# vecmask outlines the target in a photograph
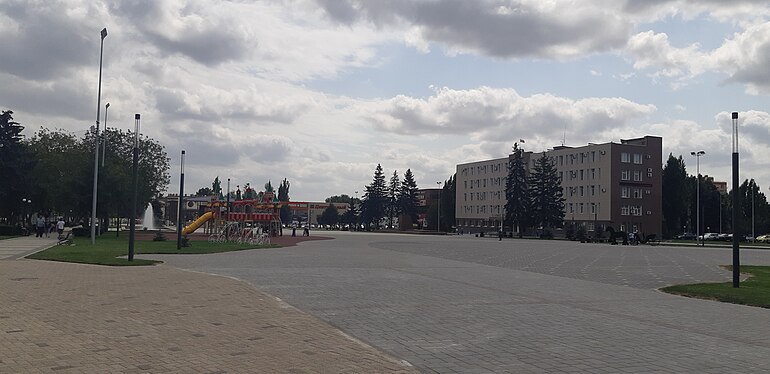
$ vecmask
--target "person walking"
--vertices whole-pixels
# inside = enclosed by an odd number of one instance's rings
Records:
[[[58,221],[56,223],[56,229],[58,233],[58,234],[60,238],[63,234],[65,223],[62,217],[59,217]]]
[[[38,237],[42,238],[44,233],[45,227],[45,220],[43,216],[38,214],[36,222],[36,237]]]

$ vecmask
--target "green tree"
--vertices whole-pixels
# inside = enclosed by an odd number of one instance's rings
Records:
[[[213,194],[213,192],[211,188],[207,187],[202,187],[204,188],[200,188],[195,194],[195,196],[201,196],[201,197],[205,196],[209,196]]]
[[[385,211],[387,202],[385,178],[380,164],[378,164],[374,172],[373,182],[365,187],[366,191],[362,203],[362,209],[361,216],[362,222],[368,226],[373,225],[374,229],[378,229],[380,222],[385,215]]]
[[[319,224],[324,225],[332,226],[337,224],[339,220],[339,215],[336,207],[331,203],[322,213],[317,219]]]
[[[745,180],[738,188],[740,207],[738,212],[740,233],[747,236],[752,235],[752,207],[753,205],[754,229],[756,235],[760,235],[766,233],[770,230],[770,224],[769,220],[770,208],[765,194],[761,192],[760,188],[752,178],[751,180]],[[730,191],[730,202],[732,202],[732,195],[733,191]]]
[[[0,216],[9,219],[21,214],[31,207],[22,207],[22,199],[32,197],[23,195],[30,185],[25,174],[34,164],[34,159],[29,152],[21,134],[24,127],[17,122],[13,121],[12,111],[8,110],[0,113],[0,177],[0,212]]]
[[[290,201],[289,194],[290,183],[285,177],[279,186],[278,193],[278,200],[281,202],[286,202]],[[286,222],[291,222],[292,218],[290,208],[288,204],[283,204],[280,209],[280,215],[281,221]]]
[[[212,183],[212,187],[211,189],[213,193],[217,195],[219,199],[225,198],[222,192],[221,183],[218,177],[218,175]]]
[[[391,178],[390,178],[387,190],[387,204],[386,209],[387,215],[389,219],[389,227],[393,229],[393,223],[394,219],[399,213],[399,205],[398,198],[400,187],[400,179],[396,170],[395,169]]]
[[[352,228],[356,228],[357,230],[357,225],[359,216],[357,207],[360,202],[351,200],[352,202],[348,207],[347,211],[344,213],[340,219],[340,223],[348,225]]]
[[[399,194],[399,200],[400,212],[412,222],[416,222],[417,218],[417,208],[418,204],[417,197],[417,185],[410,168],[404,173],[404,178],[401,183],[401,188]]]
[[[336,195],[328,197],[325,200],[326,203],[343,203],[352,204],[354,200],[358,201],[360,200],[351,197],[346,194],[341,194],[343,195]]]
[[[685,164],[681,155],[677,158],[670,154],[663,170],[662,179],[663,230],[663,234],[664,238],[670,238],[683,231],[683,227],[687,225],[688,200],[687,175]]]
[[[529,193],[531,200],[531,218],[536,225],[543,228],[547,231],[554,227],[558,227],[563,224],[564,212],[564,201],[561,188],[560,183],[553,160],[543,152],[542,156],[535,161],[534,167],[529,179]]]
[[[270,180],[264,185],[265,191],[266,192],[274,192],[274,189],[272,185]],[[287,192],[288,194],[288,191]]]
[[[456,175],[452,175],[449,179],[444,182],[440,198],[441,210],[441,229],[447,231],[453,227],[456,221],[456,214],[455,210],[456,202]]]
[[[522,236],[527,224],[527,220],[530,213],[530,200],[527,173],[523,157],[523,150],[519,148],[517,143],[514,143],[513,152],[509,160],[509,171],[506,180],[506,200],[505,209],[506,221],[510,222],[514,230],[517,231],[520,237]]]

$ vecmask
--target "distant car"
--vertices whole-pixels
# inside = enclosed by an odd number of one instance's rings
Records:
[[[770,234],[765,234],[757,237],[756,240],[757,242],[761,242],[766,243],[770,242]]]
[[[693,233],[683,233],[681,234],[676,236],[676,239],[685,240],[695,240],[697,236]]]
[[[699,240],[707,241],[708,240],[716,240],[719,238],[719,234],[715,233],[706,233],[698,237]]]
[[[730,234],[722,233],[724,234],[719,234],[717,240],[722,241],[727,241],[731,240],[731,238]]]

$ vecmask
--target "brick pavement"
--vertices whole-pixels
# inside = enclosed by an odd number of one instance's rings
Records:
[[[413,368],[345,335],[337,329],[282,302],[242,282],[230,278],[180,270],[164,265],[149,267],[109,267],[27,260],[0,262],[0,373],[271,373],[414,373]]]
[[[57,233],[52,233],[49,238],[37,238],[33,235],[22,237],[0,240],[0,260],[8,260],[17,259],[51,246],[57,244]]]

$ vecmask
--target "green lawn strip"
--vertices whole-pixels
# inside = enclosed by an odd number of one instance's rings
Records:
[[[72,246],[55,246],[27,257],[33,259],[104,265],[121,266],[153,265],[162,261],[136,259],[129,261],[125,258],[119,258],[119,256],[127,256],[128,250],[128,239],[126,235],[117,238],[113,236],[104,235],[97,238],[95,246],[90,243],[90,238],[76,237]],[[163,241],[147,241],[135,241],[135,254],[198,254],[217,253],[250,249],[279,247],[276,245],[266,245],[258,246],[246,244],[230,243],[213,243],[205,241],[191,241],[189,247],[183,247],[178,251],[176,247],[176,241],[171,240]]]
[[[20,236],[6,235],[0,235],[0,240],[9,239],[18,237]]]
[[[670,286],[661,289],[662,291],[674,294],[685,296],[760,307],[766,308],[770,308],[770,267],[766,266],[741,266],[741,272],[751,274],[751,277],[745,281],[741,282],[739,288],[732,288],[732,282],[718,283],[706,283]],[[733,269],[730,265],[726,267],[729,270]]]

